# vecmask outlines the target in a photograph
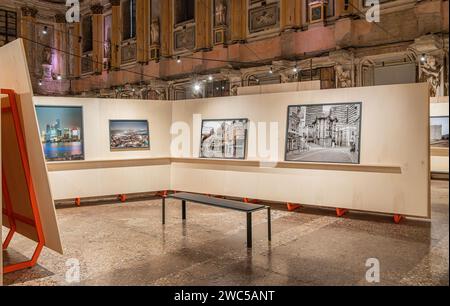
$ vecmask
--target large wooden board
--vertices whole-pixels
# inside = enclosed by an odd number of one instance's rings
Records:
[[[57,223],[55,210],[47,173],[47,169],[44,158],[39,136],[39,132],[35,110],[32,100],[32,90],[23,43],[22,39],[19,39],[0,48],[0,88],[11,89],[17,93],[17,102],[20,109],[20,113],[30,166],[30,169],[36,194],[41,221],[45,239],[45,246],[60,253],[63,251]],[[26,216],[32,216],[31,207],[27,204],[27,200],[20,197],[20,195],[16,195],[13,201],[14,209]],[[23,182],[19,177],[20,172],[8,178],[11,182],[9,188],[12,194],[22,193],[24,189]],[[14,143],[11,131],[3,132],[2,137],[6,137],[3,143],[3,155],[6,151],[6,145],[9,152],[18,146]],[[35,236],[30,229],[23,226],[18,227],[17,232],[31,239]],[[11,162],[9,173],[13,172],[18,169],[12,153],[7,155]],[[4,126],[8,124],[11,119],[6,116],[2,116],[5,121]],[[7,222],[3,224],[8,226]]]
[[[1,116],[0,118],[0,171],[1,169],[2,160],[1,149]],[[0,188],[0,205],[3,209],[3,199],[2,188]],[[3,99],[7,98],[7,96],[5,95],[0,94],[0,104]],[[2,264],[3,260],[3,252],[0,252],[0,261]],[[3,273],[3,265],[0,265],[0,275],[4,274]],[[3,277],[0,277],[0,286],[4,285],[3,284]],[[3,242],[3,233],[4,232],[0,231],[0,236],[2,239]],[[2,220],[0,217],[0,222],[2,222]]]

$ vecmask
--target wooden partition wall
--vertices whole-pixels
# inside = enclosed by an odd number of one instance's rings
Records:
[[[414,216],[426,218],[430,217],[429,180],[430,159],[429,144],[429,107],[428,88],[426,84],[413,84],[371,87],[323,90],[219,98],[173,102],[151,101],[57,98],[37,97],[34,102],[39,105],[59,105],[84,106],[86,161],[49,163],[51,184],[57,199],[63,199],[166,190],[178,190],[301,204]],[[333,103],[362,102],[361,161],[360,165],[284,162],[284,156],[288,105]],[[199,144],[201,119],[221,119],[225,118],[248,118],[251,122],[269,124],[274,121],[278,126],[276,133],[278,156],[275,163],[266,164],[262,156],[248,156],[246,160],[236,161],[199,159]],[[150,127],[151,151],[110,152],[109,148],[108,119],[148,119]],[[171,139],[178,137],[176,130],[172,136],[170,129],[172,124],[187,127],[190,151],[185,155],[179,156],[170,151]],[[255,143],[257,134],[249,130],[248,143]],[[67,189],[69,181],[74,183]]]
[[[62,249],[53,200],[48,179],[47,169],[40,142],[35,110],[32,99],[33,94],[22,39],[17,40],[0,48],[0,89],[10,97],[2,99],[2,149],[4,173],[3,177],[8,186],[11,209],[5,207],[5,193],[2,194],[2,225],[11,228],[11,210],[15,221],[15,232],[20,234],[46,246],[55,251],[62,253]],[[16,107],[10,107],[13,100]],[[4,105],[7,111],[3,112]]]

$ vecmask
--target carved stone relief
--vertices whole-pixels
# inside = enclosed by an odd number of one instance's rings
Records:
[[[184,29],[179,30],[174,33],[174,47],[175,51],[186,50],[190,50],[195,48],[195,27],[191,26],[193,27],[187,27]]]
[[[278,3],[272,4],[255,8],[249,10],[249,29],[250,33],[252,33],[265,30],[276,27],[279,21],[279,12]]]

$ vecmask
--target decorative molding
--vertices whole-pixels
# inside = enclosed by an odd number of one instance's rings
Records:
[[[25,17],[30,17],[35,18],[38,12],[38,10],[34,8],[26,6],[22,6],[24,7],[21,7],[22,16]]]
[[[111,6],[120,6],[121,4],[121,0],[110,0]]]
[[[92,14],[96,14],[99,15],[103,14],[103,9],[104,9],[103,5],[100,4],[100,3],[96,3],[98,4],[95,4],[90,7]]]
[[[55,14],[55,23],[62,24],[67,23],[65,14],[63,14],[57,13],[59,14]]]

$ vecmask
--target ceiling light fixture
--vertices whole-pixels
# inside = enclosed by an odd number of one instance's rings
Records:
[[[422,54],[420,60],[423,64],[426,60],[426,55],[424,54]]]
[[[194,93],[195,92],[199,92],[201,89],[201,85],[199,83],[195,83],[193,86]]]

